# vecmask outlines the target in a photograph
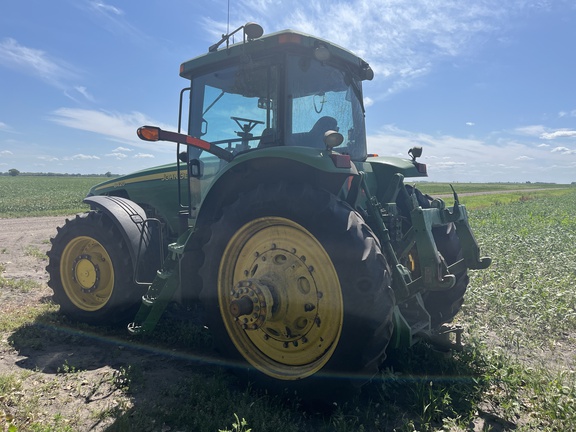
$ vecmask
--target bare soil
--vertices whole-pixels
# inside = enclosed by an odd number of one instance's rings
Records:
[[[125,341],[118,341],[65,325],[49,327],[35,324],[22,326],[14,332],[0,331],[0,376],[15,376],[23,385],[16,386],[7,398],[0,398],[0,431],[5,425],[2,413],[17,420],[20,430],[27,430],[31,424],[57,425],[60,430],[87,431],[115,430],[121,424],[130,423],[130,416],[134,416],[138,401],[151,402],[167,387],[191,372],[192,362],[148,349],[142,346],[128,347]],[[7,279],[33,281],[37,283],[32,290],[9,287],[0,291],[0,307],[2,311],[20,311],[23,316],[26,310],[48,302],[52,295],[51,289],[47,286],[48,276],[45,270],[48,260],[43,256],[50,247],[50,238],[56,236],[56,227],[65,224],[65,217],[37,217],[33,218],[0,219],[0,263],[5,270],[2,276]],[[141,387],[136,396],[126,393],[126,380],[134,376],[134,370],[141,376]],[[170,430],[162,425],[151,422],[148,430]],[[166,395],[164,403],[178,403]]]

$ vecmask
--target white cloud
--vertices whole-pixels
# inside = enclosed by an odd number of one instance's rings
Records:
[[[121,160],[127,158],[127,155],[123,153],[118,152],[114,152],[104,155],[107,157],[113,157],[119,160]]]
[[[562,129],[563,130],[559,130],[552,132],[548,133],[544,133],[541,135],[541,139],[543,139],[550,140],[558,138],[571,138],[576,137],[576,130],[572,130]]]
[[[111,151],[114,152],[130,152],[134,150],[129,148],[123,147],[118,147]]]
[[[572,182],[575,163],[567,161],[567,154],[576,154],[576,150],[572,150],[567,147],[557,147],[546,152],[530,138],[524,142],[520,140],[510,139],[506,132],[494,132],[481,139],[462,138],[458,136],[420,133],[403,130],[393,125],[385,125],[375,134],[368,135],[368,152],[383,155],[399,155],[406,158],[408,149],[416,145],[423,146],[423,154],[419,161],[428,165],[429,180],[434,181],[480,182],[501,181],[547,181]]]
[[[540,148],[546,148],[551,146],[548,144],[542,143],[537,146]]]
[[[155,158],[155,156],[151,154],[137,153],[139,154],[134,155],[134,158],[140,159],[147,158]]]
[[[0,156],[6,156],[13,155],[13,152],[12,152],[8,150],[3,150],[5,151],[0,151]]]
[[[553,153],[560,153],[563,155],[567,155],[576,153],[576,150],[572,150],[568,148],[564,147],[556,147],[550,151]]]
[[[466,122],[465,124],[468,126],[473,126],[476,124],[473,122]]]
[[[0,131],[7,131],[11,129],[6,123],[0,121]]]
[[[56,157],[50,156],[38,156],[37,159],[43,160],[48,162],[52,162],[60,160]]]
[[[70,157],[66,157],[62,159],[64,160],[98,160],[101,158],[100,157],[93,155],[77,154]]]

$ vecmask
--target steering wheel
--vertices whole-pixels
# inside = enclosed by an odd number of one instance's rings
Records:
[[[257,125],[260,124],[264,124],[264,122],[262,121],[255,120],[237,117],[232,116],[231,119],[233,119],[238,125],[242,130],[243,133],[246,134],[250,133],[253,128]]]

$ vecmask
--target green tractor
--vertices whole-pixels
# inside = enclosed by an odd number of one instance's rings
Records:
[[[491,259],[481,257],[465,211],[455,192],[452,208],[404,183],[405,178],[427,177],[426,165],[417,161],[423,149],[410,148],[408,159],[367,155],[362,82],[373,78],[373,71],[365,61],[335,44],[300,32],[285,31],[264,35],[261,26],[249,22],[210,47],[208,53],[181,64],[180,75],[191,83],[181,91],[178,132],[143,125],[137,133],[142,140],[175,142],[177,162],[116,178],[93,187],[85,200],[92,210],[66,222],[53,239],[47,269],[55,299],[66,316],[96,325],[125,321],[130,332],[141,335],[152,331],[169,302],[185,304],[211,332],[216,349],[228,360],[240,363],[261,379],[287,387],[314,383],[314,377],[337,375],[368,380],[377,372],[389,349],[410,346],[420,340],[457,347],[455,336],[445,339],[446,329],[461,307],[468,282],[468,269],[488,268]],[[241,30],[242,41],[232,44],[229,38]]]

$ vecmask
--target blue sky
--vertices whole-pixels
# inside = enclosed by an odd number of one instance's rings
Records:
[[[260,22],[266,33],[291,28],[323,37],[354,51],[371,64],[376,76],[364,86],[369,152],[404,156],[413,144],[425,147],[421,160],[429,165],[430,181],[497,182],[576,182],[576,3],[572,0],[249,0],[229,0],[231,30],[248,21]],[[135,128],[148,123],[175,130],[177,121],[178,95],[187,82],[178,76],[179,63],[203,53],[227,30],[228,0],[3,0],[0,4],[0,172],[15,168],[23,172],[122,173],[175,161],[175,147],[165,143],[145,143],[136,139]]]

